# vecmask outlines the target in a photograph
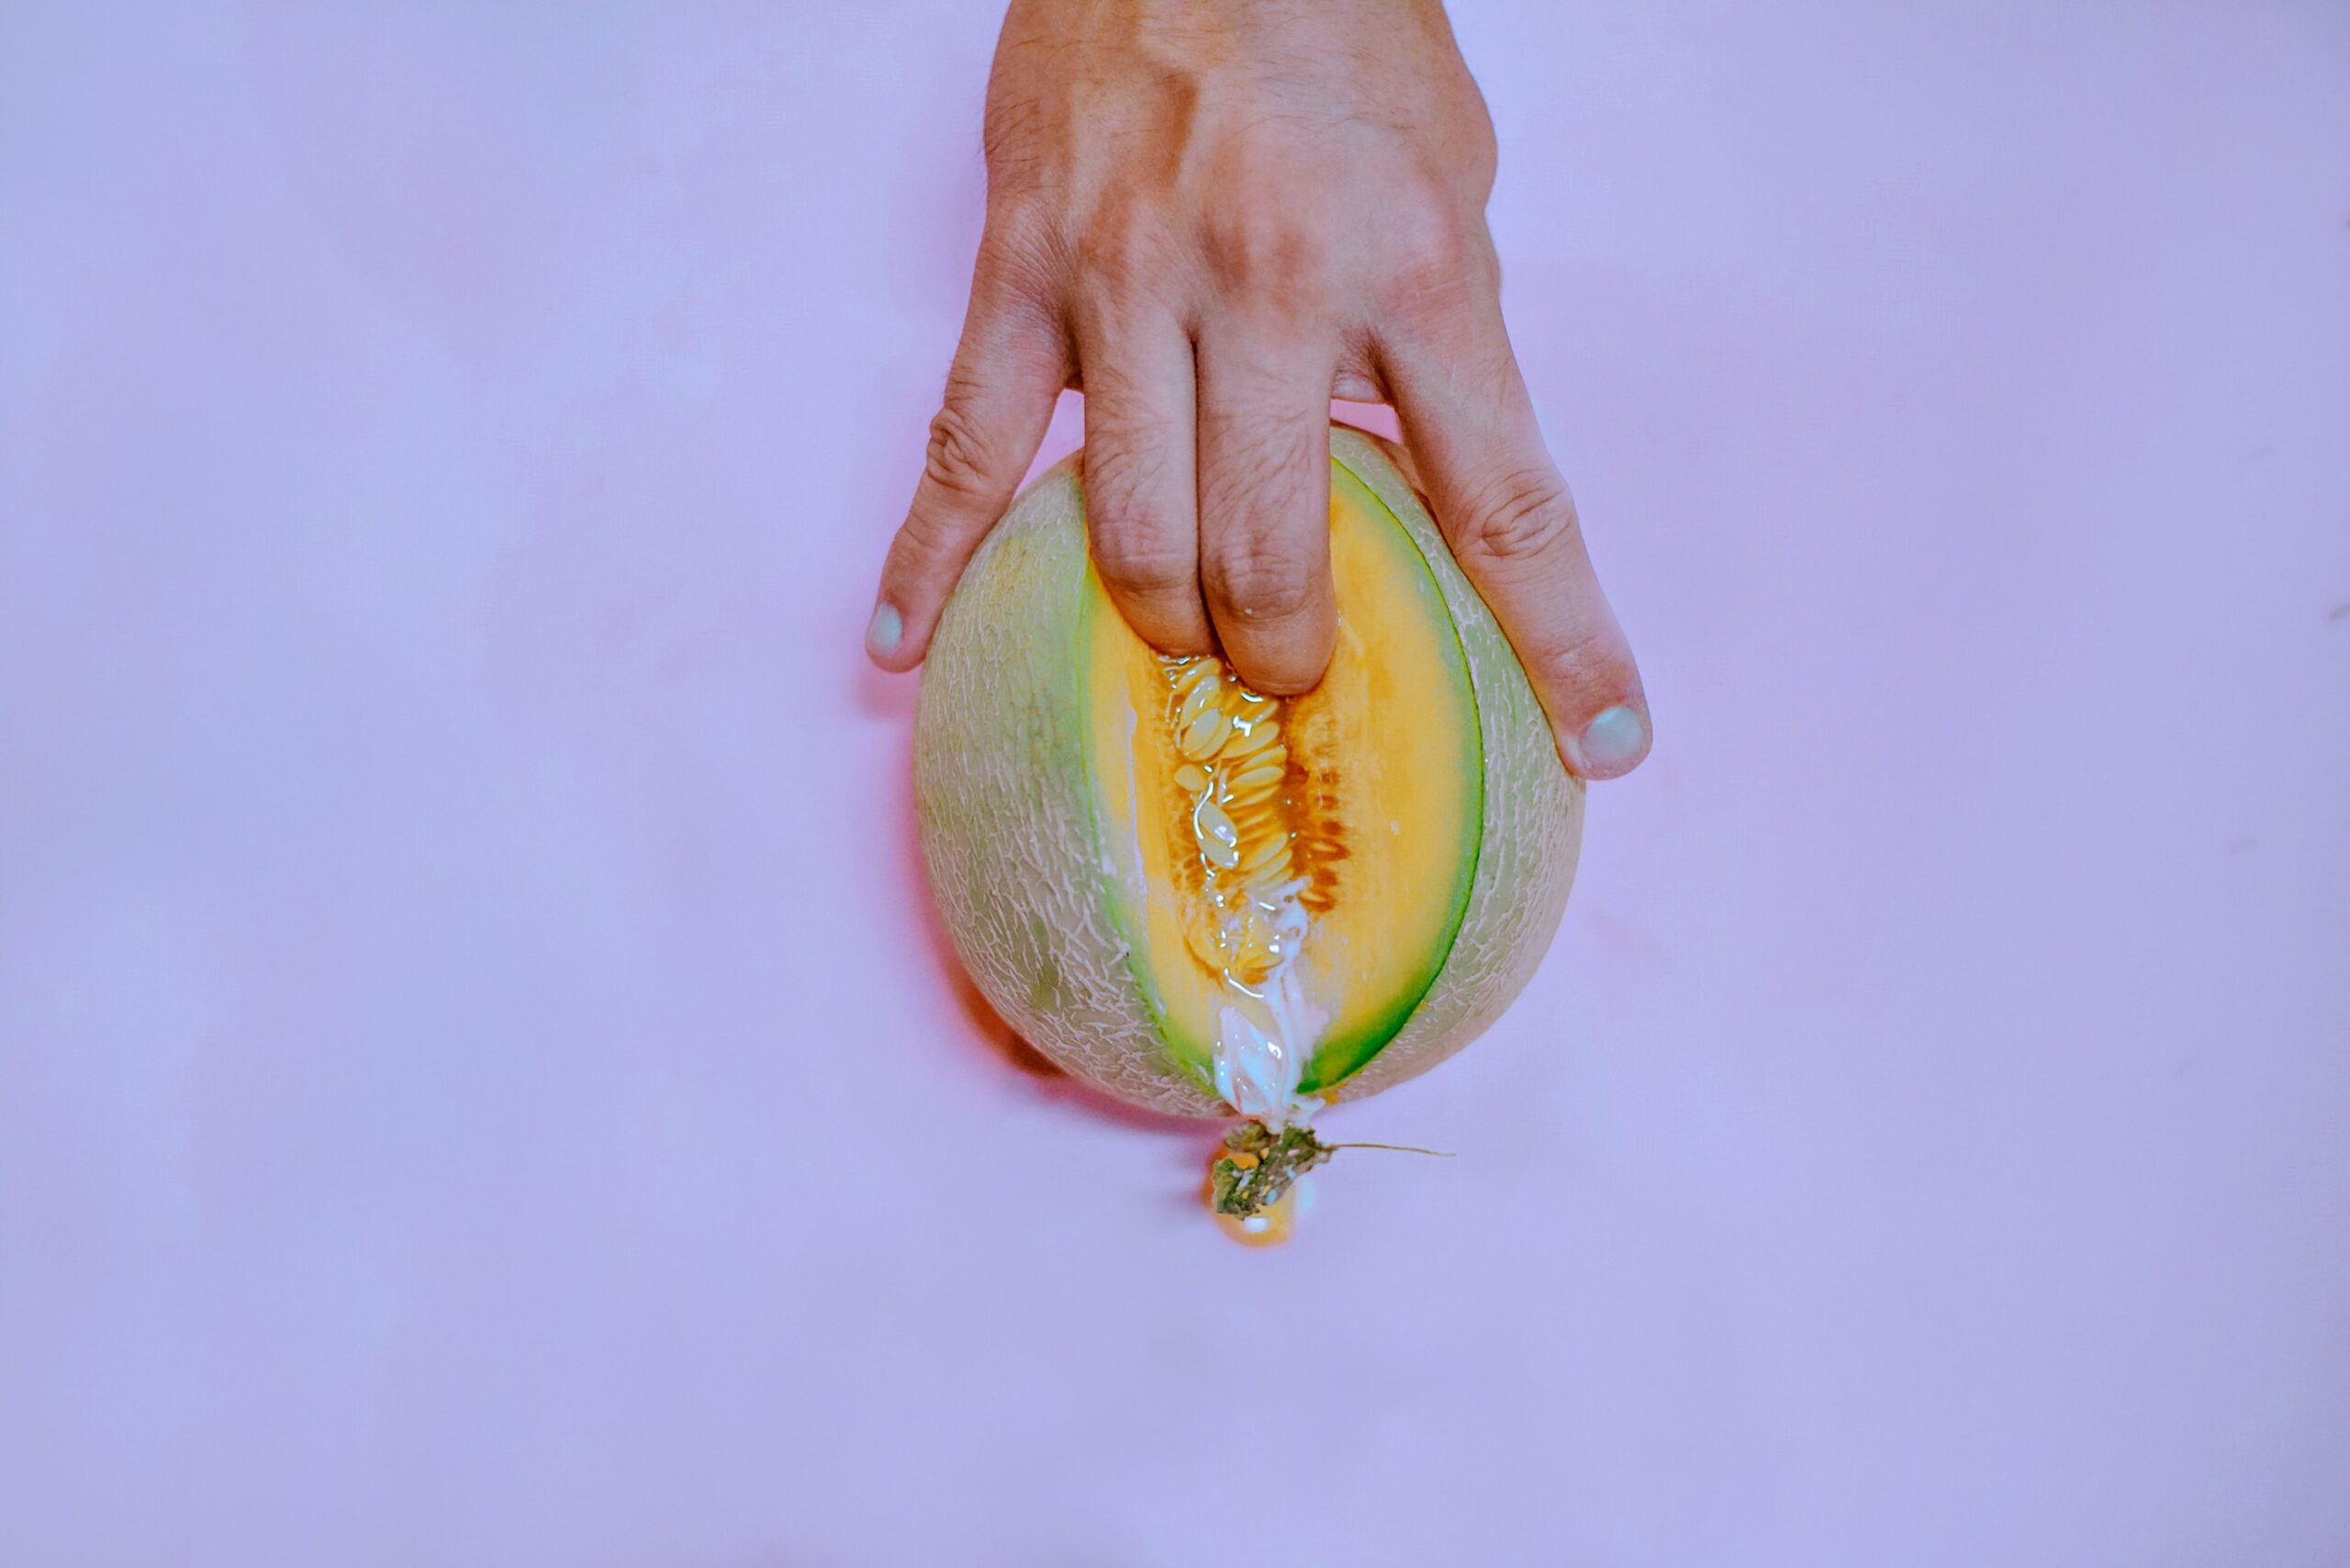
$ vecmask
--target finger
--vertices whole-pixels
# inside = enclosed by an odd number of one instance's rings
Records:
[[[1203,585],[1212,620],[1226,656],[1248,684],[1271,695],[1302,693],[1319,680],[1333,651],[1337,621],[1329,554],[1329,402],[1335,355],[1325,347],[1307,346],[1245,324],[1203,327],[1197,352],[1200,550]]]
[[[949,595],[979,542],[1006,510],[1044,436],[1059,389],[1068,374],[1068,356],[1060,330],[1046,312],[988,278],[982,268],[939,412],[932,423],[923,472],[906,519],[890,545],[867,639],[868,655],[884,669],[906,671],[920,662]]]
[[[1593,570],[1571,494],[1548,453],[1494,303],[1464,308],[1440,339],[1387,345],[1385,367],[1409,444],[1425,474],[1437,518],[1457,558],[1508,636],[1550,719],[1562,756],[1573,772],[1588,779],[1616,778],[1636,767],[1649,749],[1651,732],[1647,705],[1633,656]]]
[[[1165,651],[1190,655],[1212,651],[1213,639],[1200,591],[1194,454],[1196,420],[1191,341],[1180,320],[1152,307],[1128,311],[1104,302],[1080,311],[1077,356],[1086,377],[1084,472],[1085,508],[1094,564],[1113,600],[1139,635]]]

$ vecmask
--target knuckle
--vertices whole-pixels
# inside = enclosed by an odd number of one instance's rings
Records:
[[[1396,260],[1396,271],[1403,276],[1436,281],[1455,280],[1473,274],[1481,259],[1481,248],[1475,241],[1480,223],[1446,199],[1421,199],[1404,203],[1389,231],[1388,250]]]
[[[1580,524],[1572,497],[1562,480],[1548,471],[1524,470],[1500,476],[1469,498],[1460,531],[1462,547],[1498,564],[1543,558],[1577,535]]]
[[[1165,597],[1179,593],[1196,594],[1197,563],[1187,523],[1166,500],[1168,475],[1159,455],[1163,445],[1153,435],[1129,431],[1130,439],[1091,443],[1084,479],[1090,533],[1095,565],[1106,582],[1136,597]]]
[[[1306,297],[1327,272],[1326,242],[1316,228],[1274,196],[1236,201],[1222,219],[1211,223],[1206,235],[1207,257],[1217,276],[1238,294],[1284,300]]]
[[[989,205],[981,243],[1000,253],[1035,252],[1045,249],[1053,229],[1053,214],[1043,202],[1023,195],[999,198]]]
[[[1042,105],[1032,97],[990,92],[982,118],[982,146],[984,154],[991,158],[1037,138],[1046,126]]]
[[[1497,291],[1498,280],[1470,221],[1447,207],[1427,207],[1404,218],[1389,248],[1393,259],[1381,286],[1380,303],[1386,316],[1410,322],[1446,318],[1483,293]]]
[[[1092,545],[1092,562],[1105,582],[1136,595],[1164,595],[1191,587],[1200,571],[1188,543],[1166,509],[1150,499],[1161,478],[1158,465],[1143,453],[1113,446],[1086,465],[1086,510]]]
[[[925,481],[950,496],[960,499],[981,500],[990,498],[996,485],[987,438],[970,406],[969,393],[951,385],[946,403],[931,422],[923,470]]]
[[[1162,268],[1168,250],[1162,228],[1155,219],[1129,203],[1101,213],[1085,228],[1077,250],[1084,275],[1115,298],[1142,291],[1147,280]]]
[[[983,295],[997,303],[1024,299],[1043,301],[1053,294],[1062,248],[1058,218],[1044,204],[1030,199],[999,201],[990,210],[981,238],[975,274]]]
[[[1264,622],[1285,621],[1308,610],[1315,600],[1315,563],[1298,546],[1275,539],[1262,538],[1222,548],[1211,554],[1203,577],[1209,594],[1221,608],[1246,621]]]
[[[1494,190],[1498,170],[1499,141],[1489,118],[1480,114],[1452,144],[1451,184],[1473,196],[1481,208]]]
[[[991,192],[1024,192],[1036,189],[1044,184],[1051,152],[1051,126],[1042,105],[1029,98],[1000,98],[991,94],[982,119],[982,151]]]
[[[1191,553],[1165,532],[1131,515],[1105,520],[1097,527],[1092,543],[1096,565],[1104,580],[1133,594],[1152,597],[1167,596],[1190,588],[1194,581],[1194,566]]]

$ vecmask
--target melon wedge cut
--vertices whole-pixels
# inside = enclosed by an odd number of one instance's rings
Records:
[[[1285,700],[1248,691],[1219,659],[1163,656],[1133,634],[1108,599],[1086,555],[1080,455],[1037,480],[988,539],[946,610],[924,667],[915,736],[916,800],[929,878],[958,954],[990,1002],[1027,1039],[1066,1070],[1136,1103],[1178,1114],[1252,1115],[1277,1125],[1419,1072],[1473,1038],[1520,990],[1553,935],[1573,871],[1583,802],[1507,641],[1451,559],[1410,481],[1401,451],[1343,426],[1332,431],[1331,548],[1339,610],[1337,650],[1319,687]]]

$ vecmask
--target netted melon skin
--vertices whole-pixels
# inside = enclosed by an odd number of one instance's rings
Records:
[[[1064,1070],[1128,1102],[1163,1113],[1203,1116],[1225,1114],[1221,1100],[1169,1060],[1134,979],[1106,892],[1117,874],[1098,837],[1085,760],[1083,672],[1080,642],[1087,560],[1077,458],[1042,475],[992,532],[969,565],[935,632],[923,673],[912,750],[915,798],[928,879],[958,956],[990,1004],[1019,1035]]]
[[[935,633],[923,677],[914,735],[914,791],[928,879],[959,958],[1004,1022],[1064,1070],[1129,1103],[1168,1114],[1211,1116],[1231,1114],[1207,1085],[1180,1068],[1161,1043],[1132,972],[1107,893],[1119,873],[1098,834],[1087,770],[1080,608],[1088,587],[1079,457],[1045,474],[1024,493],[973,558]],[[1458,935],[1443,968],[1394,1040],[1329,1094],[1354,1099],[1423,1071],[1474,1039],[1520,991],[1547,949],[1563,910],[1580,842],[1583,789],[1561,767],[1538,702],[1502,632],[1458,567],[1392,450],[1358,431],[1333,430],[1332,455],[1383,500],[1417,543],[1454,618],[1472,677],[1484,750],[1484,817],[1476,870]]]

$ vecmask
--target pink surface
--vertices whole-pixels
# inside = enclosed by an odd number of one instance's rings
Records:
[[[1494,212],[1520,347],[1645,666],[1660,741],[1646,769],[1595,794],[1583,883],[1547,969],[1486,1042],[1438,1074],[1331,1119],[1338,1133],[1460,1149],[1456,1161],[1350,1156],[1293,1249],[1234,1249],[1189,1203],[1203,1138],[1093,1112],[975,1025],[928,928],[906,821],[907,684],[860,666],[871,575],[908,491],[957,322],[980,202],[975,123],[994,17],[978,4],[695,6],[11,6],[0,12],[0,1562],[31,1564],[909,1564],[2338,1565],[2350,1551],[2350,17],[2328,5],[1558,6],[1460,6],[1505,151]]]

